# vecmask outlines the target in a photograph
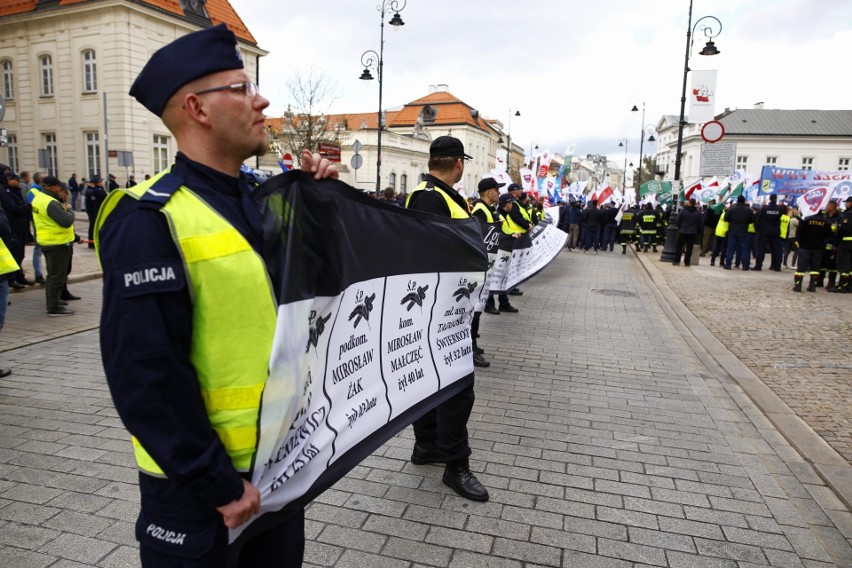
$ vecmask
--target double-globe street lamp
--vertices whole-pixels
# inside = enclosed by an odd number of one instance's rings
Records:
[[[374,76],[370,72],[371,67],[376,70],[379,90],[379,104],[377,116],[377,157],[376,190],[377,194],[381,191],[382,133],[384,127],[382,105],[383,71],[384,23],[386,14],[391,11],[395,13],[388,23],[396,28],[405,25],[399,14],[405,7],[408,1],[404,0],[386,0],[377,8],[381,16],[380,39],[380,48],[378,54],[373,50],[366,50],[361,57],[361,63],[364,69],[359,79],[364,80],[373,80]]]
[[[674,186],[672,190],[673,194],[673,207],[676,212],[676,191],[679,195],[682,156],[683,134],[685,123],[685,109],[688,74],[690,70],[689,61],[693,44],[695,31],[704,19],[709,21],[699,29],[707,40],[706,44],[698,54],[707,56],[720,54],[712,40],[722,32],[722,24],[719,19],[713,16],[704,16],[692,24],[692,16],[693,0],[690,0],[689,8],[681,99],[675,160]],[[661,257],[661,261],[673,261],[676,256],[677,229],[669,222],[665,245]]]

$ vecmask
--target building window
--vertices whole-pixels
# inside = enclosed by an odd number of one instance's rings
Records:
[[[169,166],[169,137],[161,135],[153,135],[153,160],[154,172],[159,172],[165,169]]]
[[[394,173],[390,173],[388,177],[388,187],[393,188],[395,192],[396,188],[396,174]]]
[[[87,176],[90,180],[94,175],[100,175],[100,148],[99,133],[96,131],[84,133],[85,139],[85,150],[87,170]]]
[[[840,158],[838,164],[838,170],[840,170],[844,171],[849,170],[850,162],[850,158]]]
[[[400,193],[405,194],[407,193],[407,174],[403,173],[400,177]]]
[[[776,165],[777,163],[777,156],[767,156],[766,159],[765,163],[768,165]]]
[[[49,55],[45,55],[40,58],[41,76],[41,95],[46,97],[49,96],[53,96],[54,92],[53,85],[53,78],[52,57]]]
[[[47,162],[46,166],[47,174],[53,176],[57,176],[57,156],[56,133],[47,133],[42,136],[46,152]]]
[[[83,91],[87,93],[96,92],[97,90],[97,79],[96,58],[95,51],[91,49],[83,50],[82,56],[83,62]]]
[[[4,99],[10,100],[14,99],[14,87],[13,64],[11,60],[4,60],[2,63],[2,91]]]
[[[13,172],[20,172],[18,156],[17,139],[16,134],[9,134],[7,141],[7,164]]]
[[[814,157],[803,157],[802,160],[802,168],[800,169],[807,170],[812,170],[813,168]]]
[[[743,156],[739,155],[736,159],[736,169],[739,170],[743,170],[747,169],[748,156]]]

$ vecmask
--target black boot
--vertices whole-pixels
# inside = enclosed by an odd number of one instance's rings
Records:
[[[480,502],[486,502],[489,498],[488,492],[471,471],[467,460],[461,460],[447,463],[442,479],[443,483],[452,489],[461,496],[467,499]]]
[[[622,246],[622,254],[626,254],[626,250],[627,246],[628,245],[624,244]]]
[[[846,274],[840,276],[838,288],[839,293],[849,293],[850,291],[849,287],[850,283],[850,275]]]
[[[821,270],[815,284],[816,287],[823,287],[824,285],[825,275],[825,271]]]
[[[811,275],[809,279],[809,283],[808,286],[806,290],[809,292],[815,292],[817,286],[818,278],[813,275]]]
[[[825,291],[834,293],[840,291],[836,285],[837,273],[833,271],[828,273],[828,284]]]
[[[655,253],[659,251],[657,251],[657,247],[655,244],[653,247],[653,252]]]
[[[423,465],[435,463],[446,463],[446,460],[440,457],[434,444],[421,443],[415,442],[415,443],[411,457],[411,462],[416,465]]]
[[[794,284],[793,291],[796,292],[801,292],[802,290],[802,283],[804,278],[804,274],[795,274],[794,277]]]

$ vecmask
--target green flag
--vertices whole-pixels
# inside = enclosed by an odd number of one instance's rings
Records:
[[[739,196],[743,194],[744,185],[741,181],[727,197],[727,199],[736,200]]]
[[[721,202],[713,205],[708,206],[715,214],[720,215],[721,215],[724,210],[724,204],[725,203]]]
[[[647,195],[658,195],[658,201],[663,202],[659,195],[667,195],[668,202],[671,203],[672,182],[666,181],[652,180],[641,185],[639,191],[639,196],[640,200]]]
[[[672,206],[672,183],[667,181],[662,182],[657,182],[660,184],[660,188],[657,194],[657,199],[660,204],[665,205]]]

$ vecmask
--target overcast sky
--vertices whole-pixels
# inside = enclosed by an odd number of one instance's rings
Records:
[[[522,114],[511,119],[512,140],[528,149],[532,143],[562,154],[569,144],[576,143],[575,154],[604,153],[617,160],[624,155],[617,138],[628,137],[631,160],[637,152],[642,116],[630,112],[631,105],[646,103],[645,124],[656,124],[662,114],[679,114],[689,0],[523,0],[409,0],[400,14],[406,25],[397,29],[386,24],[394,13],[387,14],[385,29],[383,108],[395,108],[428,94],[430,84],[448,84],[450,92],[487,116],[507,122],[511,110]],[[710,14],[723,22],[722,34],[714,40],[721,54],[711,57],[697,55],[705,43],[696,32],[691,68],[718,70],[716,113],[726,108],[752,108],[757,101],[772,109],[849,109],[849,67],[852,50],[852,0],[694,0],[693,23]],[[272,103],[266,114],[279,117],[289,102],[287,83],[296,72],[307,73],[311,68],[328,76],[339,96],[326,112],[376,112],[378,105],[378,81],[360,81],[361,55],[367,49],[379,50],[380,18],[379,0],[341,0],[290,2],[275,0],[229,0],[268,56],[261,60],[261,91]],[[656,146],[645,143],[645,153],[656,151]]]

